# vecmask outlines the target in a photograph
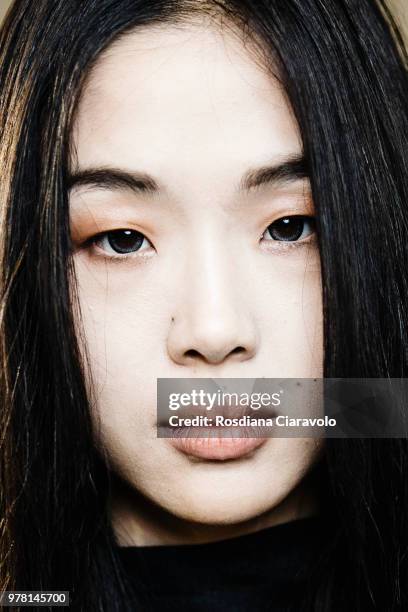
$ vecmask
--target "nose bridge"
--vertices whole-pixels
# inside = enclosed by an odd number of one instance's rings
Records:
[[[238,314],[235,296],[238,285],[233,286],[232,282],[234,270],[232,264],[233,255],[225,238],[223,243],[221,237],[207,235],[205,240],[200,246],[198,240],[192,247],[192,252],[187,261],[187,275],[188,281],[185,288],[188,294],[188,314],[191,319],[201,320],[201,326],[211,324],[212,327],[219,325],[225,329],[228,322],[232,323],[232,316]],[[239,275],[235,269],[235,278],[238,282]]]
[[[190,363],[192,359],[215,363],[220,363],[228,357],[237,360],[244,360],[253,356],[256,346],[256,331],[245,295],[245,287],[248,288],[249,279],[245,279],[245,267],[234,240],[230,240],[220,225],[203,224],[199,232],[191,233],[180,273],[180,289],[174,309],[168,341],[168,350],[172,359],[178,363]]]

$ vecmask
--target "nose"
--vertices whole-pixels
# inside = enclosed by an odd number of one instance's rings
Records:
[[[168,355],[176,364],[189,366],[200,365],[217,365],[225,363],[245,361],[254,357],[257,349],[257,332],[254,318],[251,314],[249,294],[244,288],[245,274],[237,275],[237,269],[233,270],[234,261],[221,261],[214,250],[209,249],[196,254],[195,258],[191,258],[184,271],[183,280],[171,318],[167,344]]]

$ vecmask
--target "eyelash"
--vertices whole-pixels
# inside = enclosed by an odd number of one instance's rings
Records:
[[[284,220],[291,219],[301,219],[312,225],[313,229],[307,237],[301,240],[279,240],[272,238],[264,240],[266,242],[275,243],[273,247],[282,250],[302,247],[311,243],[315,234],[315,217],[306,215],[288,215],[275,220],[273,223],[269,224],[260,237],[261,240],[271,227]],[[150,242],[143,233],[136,230],[132,230],[128,228],[119,229],[102,232],[93,236],[87,240],[83,246],[87,248],[98,246],[97,243],[111,234],[115,235],[121,232],[131,232],[143,238],[142,245],[146,239],[152,247]],[[135,257],[143,257],[142,253],[147,249],[142,250],[138,250],[123,254],[108,254],[104,250],[103,258],[113,262],[117,262],[132,259]]]

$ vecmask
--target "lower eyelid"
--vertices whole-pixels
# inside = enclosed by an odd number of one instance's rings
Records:
[[[306,238],[302,240],[294,241],[282,241],[271,239],[262,241],[263,248],[272,251],[287,251],[295,249],[299,249],[303,247],[309,247],[317,245],[317,236],[315,231]]]
[[[100,252],[102,257],[113,259],[118,259],[123,260],[137,257],[141,257],[145,255],[145,253],[150,251],[152,247],[149,245],[142,249],[142,248],[135,251],[131,251],[127,253],[122,253],[124,254],[113,252],[109,252],[100,247],[96,242],[91,244],[91,248],[96,249]]]
[[[92,257],[92,251],[94,252],[93,255],[94,259],[114,264],[120,264],[124,265],[129,264],[134,265],[137,263],[141,263],[150,259],[154,253],[150,248],[139,251],[131,252],[127,254],[114,254],[108,253],[96,245],[94,244],[89,247]]]

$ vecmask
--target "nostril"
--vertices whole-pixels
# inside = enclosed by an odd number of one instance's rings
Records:
[[[196,359],[199,358],[205,358],[205,356],[201,353],[195,349],[189,349],[184,353],[185,357],[188,357]],[[234,349],[230,351],[229,355],[237,354],[241,354],[246,352],[245,348],[241,346],[239,346],[234,348]]]
[[[194,349],[190,349],[185,352],[185,356],[188,357],[196,358],[201,356],[199,352],[196,350]]]

